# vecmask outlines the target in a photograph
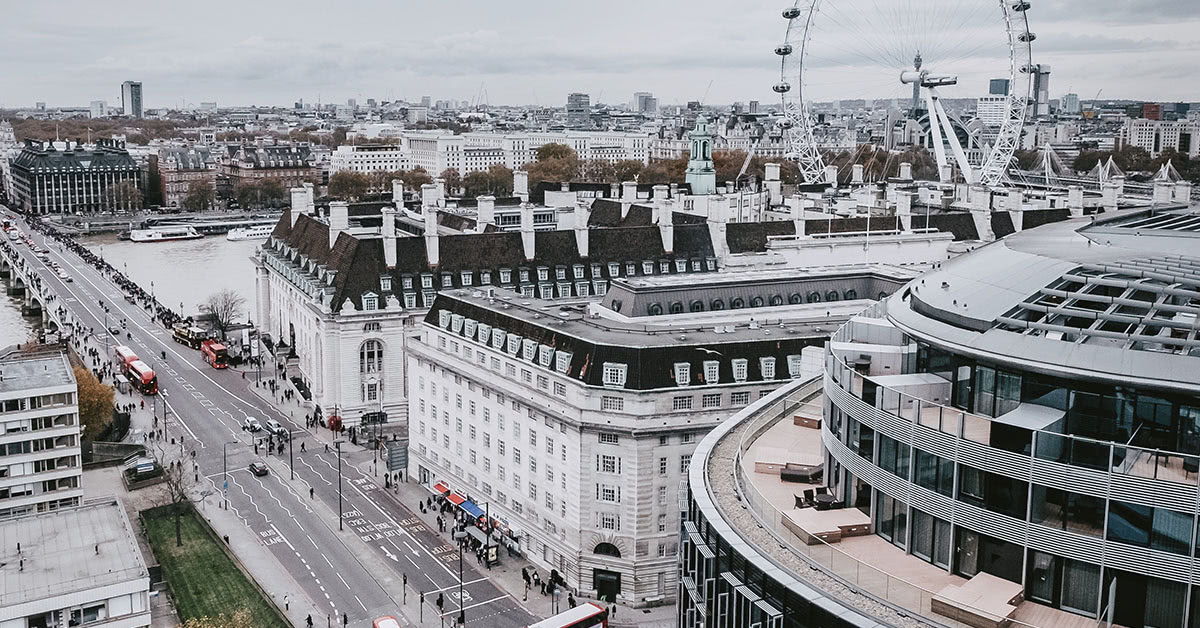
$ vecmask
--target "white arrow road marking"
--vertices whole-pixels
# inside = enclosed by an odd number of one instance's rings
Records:
[[[385,554],[389,558],[394,561],[398,562],[398,557],[390,552],[386,547],[381,545],[380,548]]]

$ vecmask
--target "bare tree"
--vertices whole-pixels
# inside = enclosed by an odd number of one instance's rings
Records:
[[[169,506],[174,520],[177,547],[182,546],[181,523],[182,514],[204,499],[196,490],[199,476],[195,466],[195,460],[184,453],[184,446],[181,440],[177,446],[160,439],[153,441],[155,445],[152,452],[163,473],[163,481],[159,486],[159,505]]]
[[[220,332],[223,339],[228,331],[242,314],[247,300],[244,297],[233,290],[226,288],[211,295],[200,305],[200,309],[209,313],[212,318],[213,326]]]

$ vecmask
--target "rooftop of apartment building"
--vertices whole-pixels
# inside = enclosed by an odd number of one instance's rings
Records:
[[[148,573],[124,509],[116,499],[108,498],[50,512],[27,515],[0,521],[0,607],[9,607],[39,599],[69,594],[148,577]]]
[[[74,387],[76,383],[71,367],[64,353],[57,353],[48,355],[28,356],[17,353],[0,357],[0,395],[24,391],[66,386]]]

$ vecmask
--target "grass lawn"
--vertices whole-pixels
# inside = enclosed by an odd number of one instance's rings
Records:
[[[171,588],[182,620],[208,616],[229,615],[243,607],[252,614],[252,625],[267,628],[287,628],[252,584],[226,555],[221,547],[205,530],[196,513],[189,512],[181,518],[182,546],[176,546],[174,518],[166,512],[145,518],[149,542]]]

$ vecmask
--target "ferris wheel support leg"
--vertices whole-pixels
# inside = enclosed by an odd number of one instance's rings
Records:
[[[942,183],[949,183],[945,167],[946,163],[946,157],[942,135],[941,123],[936,114],[937,98],[936,92],[926,87],[925,96],[929,111],[930,127],[935,156],[938,166],[939,178]]]
[[[951,122],[942,105],[939,98],[935,95],[933,99],[937,118],[943,127],[951,146],[952,151],[967,184],[971,184],[975,183],[973,171],[968,161],[957,135],[954,131]]]

